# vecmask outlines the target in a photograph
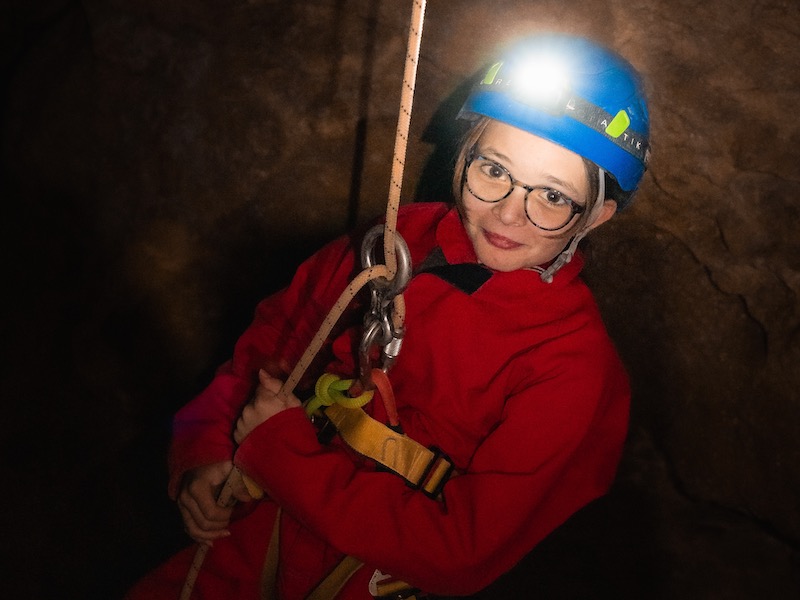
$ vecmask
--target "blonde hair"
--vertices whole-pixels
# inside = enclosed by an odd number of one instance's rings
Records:
[[[454,202],[460,214],[464,217],[463,194],[466,173],[465,168],[468,157],[474,149],[486,129],[493,119],[481,115],[463,136],[458,150],[455,157],[455,163],[453,172],[452,187]],[[586,158],[581,156],[586,172],[589,190],[588,197],[585,204],[586,208],[578,220],[569,230],[582,227],[588,218],[591,211],[598,199],[599,191],[599,167],[593,162]]]

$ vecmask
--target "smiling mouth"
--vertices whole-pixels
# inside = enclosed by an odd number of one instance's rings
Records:
[[[497,248],[504,250],[512,250],[522,246],[523,245],[513,240],[486,230],[483,230],[484,237],[489,244]]]

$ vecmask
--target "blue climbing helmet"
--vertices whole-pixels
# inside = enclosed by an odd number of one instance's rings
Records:
[[[649,120],[646,102],[639,76],[628,62],[613,52],[586,39],[558,34],[542,34],[517,42],[485,71],[473,87],[459,115],[463,118],[473,119],[481,115],[503,122],[554,142],[595,163],[613,177],[609,191],[621,210],[628,204],[645,171],[649,158]]]

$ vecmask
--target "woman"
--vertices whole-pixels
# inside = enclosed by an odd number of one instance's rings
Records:
[[[280,366],[294,365],[358,265],[349,237],[334,242],[303,263],[289,287],[259,304],[254,321],[208,388],[177,414],[170,457],[172,497],[176,499],[191,538],[212,546],[196,582],[196,598],[261,598],[265,578],[264,564],[274,523],[280,521],[276,585],[280,599],[305,598],[346,555],[358,559],[336,598],[370,598],[383,592],[386,572],[417,590],[436,595],[465,595],[479,591],[509,569],[575,511],[607,491],[612,482],[626,433],[629,398],[628,380],[589,291],[578,277],[584,260],[576,250],[579,239],[627,205],[647,165],[648,116],[638,78],[628,62],[587,40],[559,35],[539,35],[512,47],[475,85],[460,114],[472,124],[456,160],[454,179],[455,207],[433,203],[408,205],[399,212],[398,230],[408,244],[415,273],[405,292],[407,333],[389,377],[404,432],[448,468],[427,494],[399,476],[352,451],[338,437],[324,444],[295,396],[281,394]],[[325,371],[349,378],[356,373],[361,310],[355,309],[330,344]],[[189,548],[138,584],[129,598],[177,597],[194,552]],[[233,510],[216,506],[215,497],[234,463],[267,493],[255,502],[243,485],[233,491],[241,503]],[[388,421],[383,403],[374,401],[363,408],[378,424]]]

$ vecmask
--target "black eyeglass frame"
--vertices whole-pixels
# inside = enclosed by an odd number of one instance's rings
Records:
[[[483,202],[493,204],[501,201],[508,197],[513,191],[515,187],[519,187],[525,190],[524,201],[524,209],[526,217],[531,224],[540,229],[546,231],[558,231],[568,226],[573,220],[576,214],[579,215],[585,212],[587,206],[579,204],[558,190],[545,186],[531,186],[520,181],[515,178],[506,167],[496,161],[478,153],[472,152],[466,157],[463,175],[463,181],[467,188],[474,197]],[[558,227],[552,228],[543,227],[535,222],[530,216],[528,212],[528,195],[535,190],[551,190],[557,192],[567,203],[570,207],[570,215],[564,223]],[[468,172],[471,165],[477,159],[481,159],[493,164],[502,170],[508,175],[510,183],[508,192],[504,195],[496,200],[486,200],[475,193],[470,186],[468,180]]]

